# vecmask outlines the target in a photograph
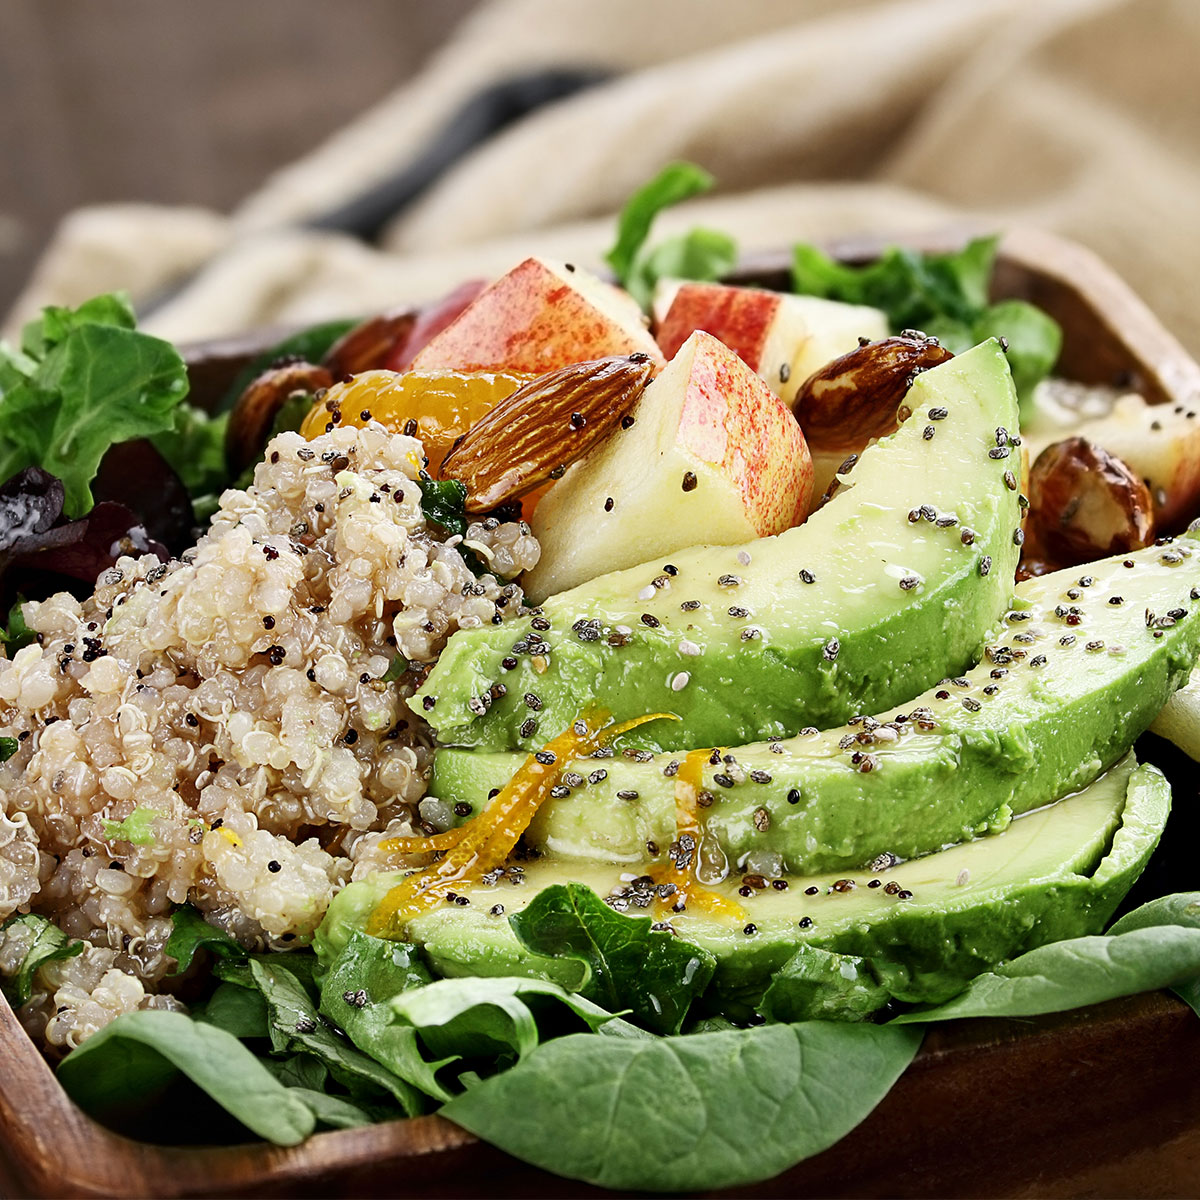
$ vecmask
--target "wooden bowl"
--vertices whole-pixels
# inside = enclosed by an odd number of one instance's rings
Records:
[[[1200,1175],[1200,1021],[1178,1000],[1162,992],[1032,1020],[973,1020],[931,1029],[914,1063],[872,1114],[840,1143],[771,1180],[736,1193],[748,1196],[1170,1196],[1194,1194]],[[558,1178],[511,1158],[436,1115],[346,1131],[319,1133],[290,1150],[262,1144],[176,1149],[133,1142],[95,1124],[71,1104],[7,1005],[0,999],[0,1131],[0,1186],[8,1196],[475,1196],[597,1196],[609,1193]],[[1014,231],[1002,241],[995,279],[995,295],[1031,299],[1056,317],[1065,329],[1061,373],[1083,382],[1116,384],[1140,390],[1151,402],[1200,402],[1200,369],[1124,284],[1090,253],[1064,240],[1034,231]],[[1185,849],[1194,843],[1196,790],[1194,764],[1149,737],[1139,749],[1166,768],[1176,788],[1176,812],[1140,897],[1194,884]],[[275,339],[261,332],[245,338],[201,344],[188,351],[195,402],[213,405],[249,360]],[[732,281],[787,288],[787,259],[777,256],[744,262]],[[869,261],[890,239],[842,241],[831,248],[845,262]],[[907,243],[926,250],[955,248],[969,231],[951,228]]]

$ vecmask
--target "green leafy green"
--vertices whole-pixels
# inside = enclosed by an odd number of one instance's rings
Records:
[[[38,317],[26,324],[22,332],[21,348],[31,361],[43,360],[49,351],[66,339],[71,333],[87,325],[101,325],[130,331],[136,329],[136,316],[127,293],[118,292],[98,295],[86,301],[74,310],[59,306],[46,306]]]
[[[693,1000],[705,989],[717,964],[709,953],[667,932],[654,931],[650,917],[630,917],[617,913],[587,887],[576,882],[544,888],[525,909],[508,918],[521,943],[537,954],[575,958],[587,964],[589,976],[578,990],[611,1012],[630,1010],[635,1021],[655,1033],[678,1033]]]
[[[1111,926],[1108,931],[1109,936],[1125,934],[1134,930],[1162,925],[1177,925],[1189,928],[1200,928],[1200,892],[1184,892],[1165,896],[1150,902],[1126,914]],[[1178,983],[1172,990],[1200,1016],[1200,973],[1196,978]]]
[[[312,1108],[277,1080],[237,1038],[214,1025],[195,1021],[183,1013],[147,1009],[121,1015],[64,1058],[58,1069],[58,1080],[74,1101],[90,1115],[109,1121],[147,1110],[180,1073],[255,1134],[279,1145],[296,1145],[312,1132],[316,1124]]]
[[[856,956],[836,953],[804,942],[793,956],[774,976],[763,997],[761,1011],[770,1019],[783,1022],[810,1020],[865,1020],[887,1005],[892,995],[878,978],[871,960]]]
[[[423,478],[420,483],[422,494],[422,512],[426,520],[438,524],[452,534],[465,535],[468,525],[465,509],[467,489],[461,482],[452,479],[436,480]]]
[[[839,263],[812,245],[800,244],[793,251],[793,288],[798,292],[883,309],[894,332],[914,327],[940,339],[952,352],[959,352],[991,337],[1004,338],[1008,346],[1008,359],[1019,394],[1026,401],[1035,385],[1051,371],[1061,350],[1061,329],[1050,316],[1025,301],[1009,300],[989,305],[988,290],[999,238],[990,237],[971,240],[961,251],[944,254],[926,254],[899,247],[888,248],[877,260],[860,267]]]
[[[172,915],[173,928],[164,948],[165,955],[175,959],[177,964],[174,974],[181,974],[188,970],[196,953],[202,948],[221,958],[244,961],[247,953],[243,947],[227,933],[208,923],[196,909],[189,905],[184,905],[175,909]]]
[[[69,939],[66,934],[46,918],[36,914],[13,914],[0,928],[7,929],[15,925],[22,925],[32,932],[33,938],[18,971],[6,984],[6,989],[17,1004],[24,1004],[31,996],[34,976],[39,968],[51,962],[63,960],[76,956],[84,950],[83,941]]]
[[[0,762],[6,761],[16,753],[19,747],[19,744],[16,738],[4,736],[0,738]]]
[[[205,497],[218,495],[229,483],[229,472],[225,455],[225,437],[229,414],[213,417],[192,405],[183,402],[176,408],[173,426],[151,438],[154,445],[179,476],[193,497],[193,504]]]
[[[193,1015],[241,1039],[268,1037],[268,1018],[266,1001],[259,991],[228,982],[221,982],[203,1006],[193,1010]]]
[[[163,815],[153,808],[137,807],[121,821],[105,819],[102,822],[104,836],[109,842],[122,841],[137,845],[151,845],[156,841],[153,829],[153,820]]]
[[[23,607],[25,603],[24,598],[18,598],[9,611],[7,625],[7,629],[0,631],[0,639],[4,642],[10,657],[23,647],[36,641],[36,635],[28,626],[24,617]]]
[[[395,996],[391,1001],[392,1011],[417,1029],[424,1044],[435,1057],[448,1061],[452,1058],[498,1058],[502,1067],[519,1060],[536,1048],[553,1016],[551,1009],[561,1007],[595,1032],[613,1018],[613,1014],[549,981],[517,977],[466,977],[439,980]]]
[[[1042,946],[974,978],[958,996],[931,1009],[917,1009],[895,1018],[891,1024],[940,1021],[966,1017],[1021,1017],[1069,1010],[1127,995],[1200,981],[1200,929],[1168,924],[1134,929],[1115,935],[1077,938]]]
[[[356,1046],[434,1100],[447,1100],[451,1093],[438,1081],[436,1072],[450,1060],[428,1061],[424,1055],[414,1026],[398,1021],[389,1001],[410,989],[424,987],[433,978],[409,945],[377,938],[356,930],[331,964],[322,984],[320,1011],[344,1031]]]
[[[476,1084],[442,1108],[443,1115],[507,1152],[560,1175],[617,1190],[695,1192],[741,1186],[772,1177],[798,1161],[832,1145],[866,1117],[909,1064],[921,1041],[920,1031],[870,1025],[810,1022],[656,1039],[630,1039],[580,1034],[546,1042],[512,1069]]]
[[[380,677],[382,682],[395,682],[409,669],[409,661],[402,655],[397,654],[391,661],[387,670],[384,675]]]
[[[296,359],[318,364],[336,342],[359,322],[356,317],[329,321],[303,329],[287,336],[253,357],[234,379],[217,407],[220,412],[231,410],[247,386],[262,372],[281,360]]]
[[[0,376],[0,479],[35,464],[63,480],[66,513],[79,517],[93,505],[89,486],[108,447],[126,440],[151,436],[172,428],[176,409],[188,391],[187,369],[175,349],[166,342],[134,331],[131,310],[121,296],[98,297],[76,310],[49,309],[25,330],[21,359],[8,352]]]
[[[268,1033],[275,1053],[304,1051],[317,1057],[337,1080],[354,1094],[379,1099],[391,1096],[409,1116],[423,1111],[423,1102],[415,1089],[382,1064],[339,1036],[321,1017],[315,1004],[299,980],[281,965],[264,955],[249,960],[252,976],[267,1005],[269,1020]]]
[[[662,210],[709,190],[715,182],[712,175],[692,162],[672,162],[633,194],[619,215],[616,242],[605,256],[619,281],[643,308],[648,308],[658,279],[670,277],[713,281],[728,272],[737,261],[737,248],[733,238],[717,231],[700,228],[667,240],[651,251],[645,245],[655,218]]]

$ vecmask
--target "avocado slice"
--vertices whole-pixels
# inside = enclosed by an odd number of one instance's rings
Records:
[[[411,705],[434,726],[441,744],[493,750],[536,747],[569,724],[588,703],[603,705],[619,721],[651,711],[675,712],[682,721],[657,723],[627,737],[626,744],[662,749],[743,742],[842,722],[855,713],[877,711],[968,665],[1007,603],[1017,558],[1019,452],[1014,454],[1017,402],[1004,354],[993,339],[917,377],[905,401],[913,412],[897,432],[869,447],[840,477],[840,493],[799,527],[737,547],[701,546],[596,579],[552,598],[533,617],[455,633]]]
[[[943,682],[897,711],[853,718],[846,726],[704,756],[702,803],[706,836],[734,863],[755,852],[777,855],[789,872],[857,868],[882,853],[909,858],[977,835],[1070,790],[1085,786],[1128,750],[1186,678],[1200,650],[1200,618],[1193,614],[1200,591],[1200,559],[1194,534],[1155,547],[1024,582],[977,668]],[[648,842],[664,853],[674,831],[674,779],[680,756],[642,754],[573,763],[561,779],[569,794],[543,805],[526,839],[558,857],[643,862]],[[488,789],[504,784],[520,762],[516,755],[440,750],[430,789],[438,796],[485,806]]]
[[[1100,931],[1143,868],[1163,830],[1170,806],[1170,788],[1157,768],[1136,765],[1132,753],[1083,791],[1013,820],[1004,831],[847,880],[834,873],[787,878],[785,889],[768,886],[743,897],[738,876],[713,889],[742,903],[751,921],[752,934],[742,923],[691,912],[667,916],[679,936],[710,951],[719,962],[712,986],[713,1007],[727,1011],[757,1004],[772,976],[806,945],[867,959],[889,994],[907,1002],[938,1002],[958,992],[968,979],[1000,961],[1046,943]],[[521,864],[522,873],[462,888],[468,904],[444,906],[413,919],[409,931],[437,973],[445,975],[533,975],[550,977],[568,987],[579,986],[578,962],[534,955],[519,944],[504,915],[520,910],[545,886],[570,881],[585,883],[603,897],[619,887],[620,867],[593,862],[565,862],[549,857]],[[335,954],[401,875],[380,872],[340,892],[317,932],[315,947],[324,960]]]

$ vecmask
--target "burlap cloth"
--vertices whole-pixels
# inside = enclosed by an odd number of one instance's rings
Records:
[[[477,10],[419,76],[302,160],[276,175],[231,214],[124,204],[78,211],[64,223],[6,323],[10,331],[44,302],[75,303],[96,291],[125,286],[145,305],[168,288],[173,296],[150,311],[147,327],[178,340],[359,312],[433,296],[466,277],[497,274],[531,251],[597,264],[612,234],[611,214],[634,188],[672,157],[695,159],[716,174],[719,190],[663,218],[663,232],[699,221],[734,233],[745,252],[862,231],[903,234],[968,215],[990,225],[1035,224],[1066,234],[1095,249],[1134,286],[1194,353],[1200,350],[1200,229],[1200,0],[495,0]],[[489,81],[540,66],[611,70],[611,81],[531,114],[467,156],[388,225],[377,247],[296,228],[409,162],[463,103]]]

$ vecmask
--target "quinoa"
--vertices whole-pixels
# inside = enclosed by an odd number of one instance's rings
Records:
[[[432,761],[432,731],[405,703],[452,632],[527,613],[519,587],[487,573],[476,579],[452,537],[422,516],[418,440],[370,426],[338,428],[309,442],[290,432],[273,439],[249,489],[226,491],[207,535],[179,561],[121,558],[84,602],[64,593],[25,606],[25,620],[39,640],[0,662],[0,734],[19,739],[17,753],[0,767],[0,920],[19,910],[39,912],[88,945],[83,955],[42,967],[22,1018],[52,1045],[70,1047],[121,1012],[174,1000],[152,994],[174,962],[164,954],[172,907],[188,901],[247,946],[280,949],[307,942],[340,887],[385,864],[379,841],[412,832]],[[538,544],[522,522],[472,524],[466,542],[497,573],[509,576],[536,563]],[[0,973],[16,970],[21,962],[7,930],[0,938]]]

